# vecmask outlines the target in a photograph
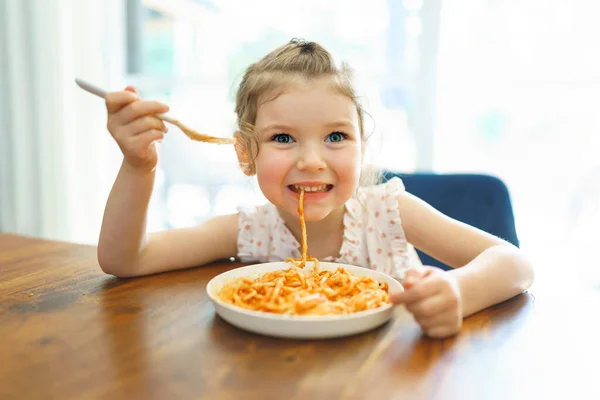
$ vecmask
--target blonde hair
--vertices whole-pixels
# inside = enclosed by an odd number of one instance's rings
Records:
[[[335,64],[333,57],[328,51],[316,42],[309,42],[299,39],[292,39],[290,42],[274,50],[255,63],[250,65],[246,70],[237,92],[235,109],[239,132],[236,143],[244,149],[246,157],[241,166],[248,172],[255,173],[254,161],[259,152],[258,138],[254,129],[258,106],[265,100],[265,96],[274,99],[284,91],[286,86],[298,79],[312,80],[329,78],[333,89],[352,100],[356,107],[362,144],[363,154],[367,137],[364,131],[364,110],[359,102],[352,83],[352,72],[348,65],[344,63],[338,68]],[[361,176],[361,183],[374,183],[374,177]]]

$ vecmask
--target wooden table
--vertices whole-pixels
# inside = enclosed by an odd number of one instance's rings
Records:
[[[440,340],[426,339],[412,319],[349,338],[311,341],[282,340],[250,334],[233,327],[216,316],[204,288],[211,277],[239,265],[227,262],[190,270],[133,279],[119,279],[103,274],[97,264],[95,247],[42,240],[5,234],[0,236],[0,399],[311,399],[510,399],[581,398],[600,399],[600,367],[600,289],[591,287],[577,291],[558,287],[555,295],[536,298],[536,294],[526,293],[466,319],[462,333],[455,338]]]

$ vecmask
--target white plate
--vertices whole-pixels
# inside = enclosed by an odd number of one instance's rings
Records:
[[[289,269],[291,264],[283,262],[275,262],[247,266],[228,271],[217,276],[210,281],[207,286],[207,292],[215,307],[217,314],[232,325],[248,331],[270,336],[303,339],[323,339],[353,335],[373,329],[385,323],[392,317],[393,307],[390,303],[374,309],[341,315],[317,316],[304,316],[286,315],[257,311],[248,310],[226,303],[218,298],[218,292],[227,283],[239,277],[247,277],[256,278],[264,273],[279,270]],[[388,282],[390,293],[403,291],[402,285],[392,277],[376,271],[361,267],[335,263],[319,262],[319,269],[334,271],[339,267],[343,267],[351,274],[358,276],[367,276],[383,282]],[[307,274],[313,267],[313,263],[308,263],[304,270]]]

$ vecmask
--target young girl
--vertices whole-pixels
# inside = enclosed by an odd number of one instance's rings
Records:
[[[305,191],[304,207],[309,251],[315,258],[372,268],[403,279],[404,292],[392,294],[392,302],[405,305],[426,333],[433,337],[444,337],[458,333],[464,317],[518,294],[530,286],[533,279],[532,267],[520,250],[500,239],[447,217],[405,191],[402,182],[397,178],[380,185],[361,185],[366,136],[363,125],[363,111],[357,100],[345,65],[338,69],[327,51],[316,43],[292,40],[248,68],[237,92],[236,109],[239,129],[235,134],[237,156],[245,175],[256,176],[261,190],[270,203],[260,207],[240,208],[237,214],[219,216],[197,227],[146,234],[147,210],[154,183],[157,158],[155,142],[162,139],[167,130],[162,121],[153,115],[168,112],[168,106],[158,102],[142,100],[133,88],[107,95],[108,128],[125,156],[107,203],[98,248],[99,264],[106,273],[124,277],[137,276],[197,266],[236,256],[244,262],[282,261],[289,257],[300,257],[301,228],[298,213],[299,193]],[[447,272],[433,267],[421,266],[413,246],[457,269]]]

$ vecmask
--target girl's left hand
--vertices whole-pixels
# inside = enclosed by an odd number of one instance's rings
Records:
[[[396,304],[404,304],[408,311],[412,313],[427,336],[441,338],[457,334],[460,330],[463,318],[462,311],[462,301],[458,283],[454,276],[438,268],[427,266],[420,270],[411,270],[407,271],[405,279],[402,283],[404,287],[404,292],[392,294],[391,301]]]

